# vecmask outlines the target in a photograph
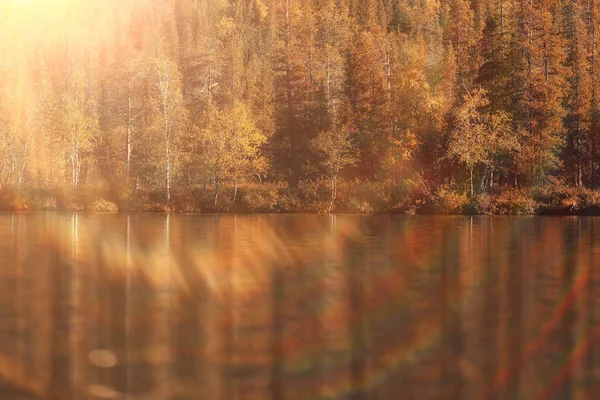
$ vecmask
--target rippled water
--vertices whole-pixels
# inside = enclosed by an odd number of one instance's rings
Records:
[[[318,399],[600,399],[600,327],[597,322],[600,303],[600,218],[353,216],[274,215],[248,216],[46,214],[0,214],[0,398],[12,399]]]

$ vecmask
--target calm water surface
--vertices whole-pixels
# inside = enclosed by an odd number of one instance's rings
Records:
[[[322,399],[600,399],[600,218],[344,216],[283,215],[274,216],[122,215],[50,214],[0,214],[0,398],[5,399],[154,399],[159,400]]]

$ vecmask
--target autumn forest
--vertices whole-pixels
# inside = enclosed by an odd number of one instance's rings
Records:
[[[554,213],[595,213],[600,210],[600,65],[600,0],[8,0],[0,2],[0,207],[11,210],[168,211],[419,213],[423,212],[507,214]]]

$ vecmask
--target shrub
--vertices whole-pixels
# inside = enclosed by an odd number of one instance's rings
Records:
[[[160,213],[166,213],[171,212],[174,210],[168,205],[163,203],[153,202],[149,202],[142,205],[141,206],[141,210],[145,212]]]
[[[541,213],[552,214],[569,214],[578,213],[600,207],[600,193],[586,188],[577,188],[568,186],[558,179],[552,179],[548,185],[533,190],[533,196],[539,204]]]
[[[351,197],[346,207],[349,212],[354,213],[367,214],[371,214],[375,212],[375,210],[368,201],[364,200],[360,200],[355,197]]]
[[[28,197],[25,193],[24,193],[19,192],[15,193],[14,197],[10,203],[9,208],[10,211],[29,211],[30,209],[30,203],[31,203]]]
[[[214,192],[211,191],[211,195],[209,196],[210,202],[210,207],[207,207],[207,209],[220,213],[226,213],[231,211],[233,206],[233,195],[234,191],[233,189],[233,185],[229,186],[224,185],[220,187],[218,199],[216,210],[214,204]]]
[[[444,185],[439,188],[435,192],[432,199],[434,211],[440,213],[451,214],[462,213],[468,202],[468,197],[466,193],[455,190],[446,185]]]
[[[194,195],[191,191],[179,191],[177,193],[172,194],[170,203],[169,204],[169,208],[176,212],[181,212],[190,213],[199,212],[200,209]]]
[[[330,190],[325,180],[320,179],[316,180],[300,180],[296,189],[291,191],[290,195],[297,196],[300,208],[296,211],[317,212],[321,213],[326,212],[329,206]]]
[[[214,185],[207,185],[206,188],[198,189],[194,191],[194,196],[197,200],[195,202],[196,206],[203,211],[210,212],[228,212],[232,209],[233,187],[228,185],[222,184],[219,189],[219,193],[217,202],[217,206],[215,209],[214,196]],[[238,191],[238,197],[239,195],[239,189]]]
[[[35,197],[33,202],[35,210],[48,211],[54,211],[57,209],[57,205],[56,198],[52,196],[47,196],[43,197]]]
[[[109,201],[102,198],[95,200],[92,204],[89,211],[96,212],[118,212],[118,208],[116,204],[110,201]]]
[[[280,192],[280,200],[277,206],[277,210],[280,212],[287,212],[291,213],[295,212],[299,212],[303,210],[303,207],[300,200],[297,195],[296,192],[288,188]]]
[[[474,212],[485,214],[506,215],[524,215],[535,214],[537,209],[537,204],[528,191],[520,189],[508,188],[503,188],[499,191],[491,194],[479,194],[474,200]]]
[[[600,191],[596,190],[585,189],[582,193],[582,199],[583,203],[582,207],[586,209],[600,209]]]
[[[348,182],[342,185],[340,199],[339,203],[341,208],[353,213],[371,214],[372,213],[388,211],[389,195],[389,191],[383,182],[357,181]]]
[[[244,212],[274,212],[278,211],[283,197],[283,193],[287,190],[287,184],[283,183],[264,183],[260,184],[250,183],[239,187],[236,203],[236,209],[239,209]]]
[[[0,209],[8,211],[28,211],[37,207],[36,206],[32,192],[19,186],[5,185],[0,188]]]
[[[388,206],[389,211],[410,214],[415,214],[425,205],[427,198],[426,190],[421,183],[411,179],[406,179],[391,188],[389,197]]]

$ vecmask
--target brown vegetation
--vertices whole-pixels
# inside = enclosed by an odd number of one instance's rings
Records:
[[[401,212],[564,213],[595,212],[600,178],[599,125],[597,34],[600,30],[598,2],[543,0],[388,0],[342,1],[184,0],[162,1],[5,0],[0,5],[0,61],[0,207],[9,210],[120,210],[210,212]]]
[[[600,192],[583,188],[577,189],[556,181],[544,186],[525,189],[502,187],[470,197],[467,190],[446,184],[428,195],[416,182],[406,181],[397,186],[367,181],[354,181],[342,182],[337,189],[337,199],[332,207],[330,182],[323,180],[308,180],[300,182],[297,188],[290,187],[286,182],[264,183],[244,183],[238,185],[236,200],[233,201],[234,186],[230,184],[221,188],[221,199],[215,208],[213,186],[194,188],[193,194],[175,189],[169,204],[161,201],[162,192],[134,195],[128,200],[113,198],[109,192],[88,190],[55,192],[47,191],[32,191],[5,187],[0,193],[0,211],[10,211],[140,212],[271,213],[344,213],[367,214],[387,213],[406,214],[464,214],[519,215],[545,214],[554,215],[600,215]]]

